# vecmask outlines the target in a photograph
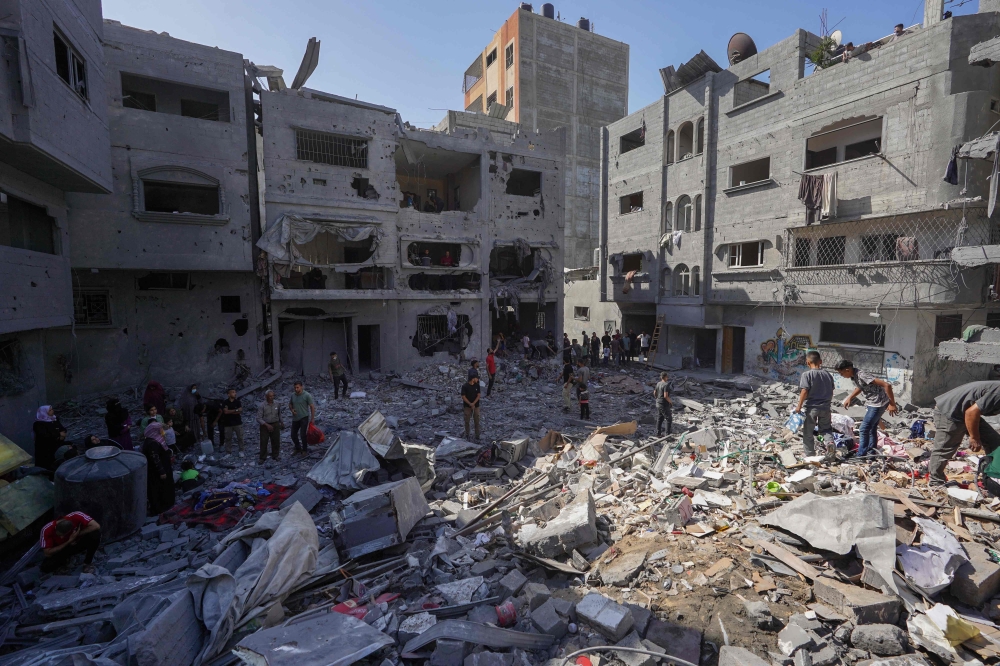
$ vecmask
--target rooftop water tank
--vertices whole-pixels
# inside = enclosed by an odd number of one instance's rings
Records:
[[[578,28],[590,32],[590,23],[589,19],[581,17],[577,23]]]
[[[101,525],[102,539],[105,543],[118,540],[140,529],[146,520],[147,496],[147,462],[145,456],[139,452],[122,450],[114,446],[96,446],[86,451],[85,455],[72,458],[59,466],[55,474],[55,515],[60,516],[75,511],[81,511],[89,515]]]
[[[542,13],[543,17],[551,19],[555,19],[555,12],[554,5],[550,3],[544,3],[542,6]]]
[[[533,8],[532,4],[524,2],[523,2],[521,3],[520,4],[520,9],[524,10],[528,12],[533,12]]]

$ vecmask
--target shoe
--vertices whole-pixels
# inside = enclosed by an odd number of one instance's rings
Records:
[[[266,464],[267,460],[268,459],[258,459],[258,465],[262,466]]]

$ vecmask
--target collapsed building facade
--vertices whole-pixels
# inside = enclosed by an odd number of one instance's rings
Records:
[[[996,288],[993,265],[961,269],[950,257],[953,247],[984,244],[997,235],[996,223],[986,212],[988,164],[967,160],[950,182],[942,179],[956,146],[987,132],[1000,118],[1000,89],[995,71],[968,65],[970,47],[997,34],[1000,18],[996,12],[942,19],[941,2],[927,1],[924,24],[854,49],[853,57],[817,55],[824,38],[802,30],[760,53],[749,37],[738,33],[730,44],[730,66],[724,70],[703,52],[680,67],[663,69],[664,97],[605,129],[603,144],[601,300],[621,307],[623,327],[649,330],[663,317],[657,360],[669,366],[756,374],[795,382],[805,367],[805,350],[818,348],[828,366],[844,358],[889,380],[900,398],[925,405],[937,394],[963,381],[986,378],[989,367],[938,359],[936,345],[959,335],[964,325],[991,321]],[[806,186],[826,188],[827,203],[799,196]]]
[[[352,371],[406,369],[439,351],[482,359],[495,334],[525,331],[534,339],[562,328],[563,214],[565,131],[523,132],[518,125],[479,114],[452,112],[433,130],[418,130],[402,122],[395,110],[307,89],[260,90],[267,230],[258,245],[268,253],[272,327],[281,342],[275,346],[275,368],[310,374],[325,374],[330,352],[336,351]]]

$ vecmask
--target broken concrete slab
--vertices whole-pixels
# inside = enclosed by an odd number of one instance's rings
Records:
[[[892,597],[856,586],[825,578],[817,578],[814,582],[813,591],[816,598],[846,616],[856,624],[894,624],[898,621],[902,603],[898,598]]]
[[[612,640],[619,641],[630,631],[634,623],[634,619],[629,609],[598,593],[588,593],[576,606],[576,611],[580,620],[586,622],[598,631]]]
[[[435,647],[428,662],[430,666],[463,666],[464,660],[471,650],[471,646],[465,641],[450,639],[439,639],[436,643]]]
[[[532,524],[522,526],[519,535],[522,544],[527,548],[547,557],[553,557],[570,552],[579,547],[597,541],[596,515],[593,494],[588,490],[581,493],[560,512],[559,516],[551,521],[545,527],[540,528]]]
[[[893,656],[905,654],[909,649],[908,634],[896,625],[882,624],[867,624],[855,627],[850,636],[852,646],[879,656]]]
[[[296,502],[300,502],[307,512],[311,512],[319,502],[323,500],[323,496],[318,489],[310,483],[308,481],[299,488],[280,505],[282,509]]]
[[[783,654],[787,656],[791,656],[801,649],[807,650],[815,645],[815,641],[810,633],[797,624],[789,624],[778,634],[777,641],[778,649]]]
[[[624,587],[635,577],[644,564],[646,556],[646,550],[637,550],[620,555],[602,568],[601,573],[601,578],[606,585]]]
[[[437,616],[427,612],[422,612],[406,617],[400,624],[398,630],[398,638],[400,643],[406,643],[430,628],[437,623]]]
[[[523,587],[528,582],[526,577],[517,569],[512,569],[509,573],[504,576],[499,582],[500,587],[503,597],[510,597],[518,595]]]
[[[484,651],[471,654],[466,657],[463,666],[512,666],[514,657],[513,653],[501,653],[489,651]]]
[[[628,666],[651,666],[656,662],[656,658],[651,655],[641,653],[624,651],[615,651],[614,653],[617,658]],[[647,649],[638,633],[634,630],[629,633],[620,641],[615,644],[619,647],[637,649]]]
[[[920,655],[914,654],[905,655],[858,661],[854,666],[932,666],[932,662]]]
[[[962,603],[974,608],[978,608],[1000,591],[1000,565],[991,561],[981,547],[974,547],[970,544],[966,549],[969,556],[969,561],[963,564],[956,570],[954,578],[949,589],[952,595]]]
[[[472,599],[473,595],[482,584],[484,579],[481,575],[438,585],[435,587],[450,604],[455,605],[469,603]]]
[[[770,662],[759,657],[752,652],[744,648],[732,646],[723,646],[720,651],[719,655],[718,666],[772,666]]]

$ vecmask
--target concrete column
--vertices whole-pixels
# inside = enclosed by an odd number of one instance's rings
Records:
[[[925,0],[925,6],[923,23],[923,27],[927,28],[941,21],[944,10],[944,0]]]
[[[608,302],[607,286],[608,230],[608,178],[609,134],[608,128],[604,125],[601,129],[600,164],[600,194],[599,217],[599,260],[600,302]]]

